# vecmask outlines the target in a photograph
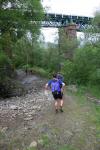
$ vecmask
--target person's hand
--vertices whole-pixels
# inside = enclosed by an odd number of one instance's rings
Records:
[[[45,96],[48,96],[48,90],[45,90],[44,92]]]

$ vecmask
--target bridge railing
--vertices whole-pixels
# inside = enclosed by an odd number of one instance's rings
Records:
[[[59,14],[52,14],[49,13],[45,14],[44,20],[47,21],[52,21],[61,22],[61,21],[70,23],[70,22],[74,21],[73,22],[78,24],[79,23],[87,24],[91,24],[91,22],[93,18],[92,17],[78,16],[67,15]]]
[[[93,19],[92,17],[79,16],[65,15],[61,14],[57,14],[45,13],[43,18],[40,22],[40,20],[34,20],[30,21],[34,24],[39,25],[42,27],[52,27],[56,28],[65,27],[70,24],[74,24],[72,23],[76,24],[76,29],[79,31],[81,31],[85,29],[90,26],[91,26],[91,23]]]

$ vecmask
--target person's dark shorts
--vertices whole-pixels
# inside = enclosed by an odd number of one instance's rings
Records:
[[[60,99],[62,99],[63,95],[64,94],[60,91],[61,92],[52,92],[52,94],[55,100]]]

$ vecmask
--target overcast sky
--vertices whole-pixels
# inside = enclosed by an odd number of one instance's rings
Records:
[[[86,16],[92,17],[94,16],[94,12],[99,9],[100,11],[100,0],[41,0],[42,2],[42,4],[46,11],[50,13],[55,13],[62,14],[71,15]],[[42,33],[44,34],[45,40],[47,42],[49,41],[50,42],[54,41],[55,36],[57,36],[57,29],[50,29],[44,28],[46,29],[42,29]]]

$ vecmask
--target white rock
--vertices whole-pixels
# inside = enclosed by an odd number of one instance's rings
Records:
[[[35,141],[33,141],[30,145],[29,147],[37,147],[37,142]]]
[[[11,105],[10,108],[11,109],[15,110],[19,108],[15,105]]]

